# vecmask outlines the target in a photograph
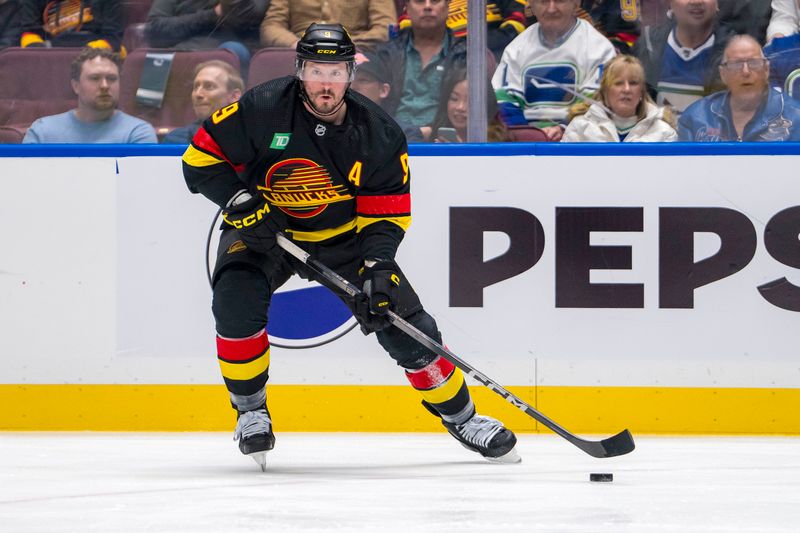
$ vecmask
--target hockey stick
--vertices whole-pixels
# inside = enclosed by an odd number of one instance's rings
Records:
[[[612,457],[630,453],[635,447],[632,436],[627,429],[616,435],[600,441],[590,441],[577,437],[477,370],[395,313],[389,310],[386,316],[393,325],[421,344],[449,361],[481,384],[485,386],[589,455],[599,458]],[[351,296],[356,297],[363,293],[360,289],[326,266],[313,258],[307,253],[279,232],[277,238],[278,246],[322,276],[328,281]]]

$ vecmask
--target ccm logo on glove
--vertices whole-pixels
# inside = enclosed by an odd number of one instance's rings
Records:
[[[247,191],[242,191],[234,197],[223,211],[223,220],[238,231],[242,241],[251,251],[264,254],[269,252],[277,247],[276,232],[280,231],[280,227],[274,219],[266,202],[259,196],[253,197]]]

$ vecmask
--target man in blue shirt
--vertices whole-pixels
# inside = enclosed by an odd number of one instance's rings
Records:
[[[22,143],[157,143],[156,134],[152,126],[146,122],[117,110],[120,89],[119,72],[120,59],[117,54],[107,49],[97,48],[86,48],[71,64],[71,81],[72,87],[78,98],[78,107],[65,113],[43,117],[35,121],[28,130]]]
[[[716,93],[702,99],[689,106],[680,117],[678,128],[679,139],[683,141],[712,142],[719,141],[752,141],[757,142],[800,141],[800,106],[793,99],[770,87],[769,80],[770,67],[759,43],[750,35],[739,35],[732,38],[725,48],[719,70],[722,81],[729,90]]]

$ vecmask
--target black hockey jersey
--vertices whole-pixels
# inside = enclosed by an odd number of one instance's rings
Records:
[[[115,0],[21,0],[19,17],[22,33],[20,37],[20,47],[39,46],[46,40],[50,40],[53,46],[72,47],[81,47],[92,41],[105,40],[112,49],[119,51],[124,29],[121,2]]]
[[[252,195],[262,195],[285,230],[294,240],[321,243],[351,232],[357,233],[361,257],[392,258],[410,222],[410,181],[406,140],[402,131],[392,119],[376,105],[360,95],[349,90],[345,96],[347,110],[343,125],[335,125],[319,120],[304,108],[300,94],[300,82],[293,77],[285,77],[262,84],[245,93],[240,101],[219,110],[203,123],[183,157],[184,176],[190,191],[202,194],[222,207],[240,190],[247,189]]]

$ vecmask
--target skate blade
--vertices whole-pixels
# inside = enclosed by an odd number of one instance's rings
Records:
[[[257,452],[248,454],[261,468],[262,472],[266,472],[266,452]]]
[[[516,463],[520,463],[522,460],[515,447],[510,450],[510,451],[503,455],[498,457],[484,457],[489,461],[494,463],[511,464]]]

